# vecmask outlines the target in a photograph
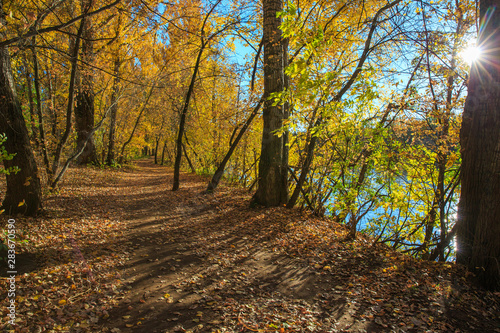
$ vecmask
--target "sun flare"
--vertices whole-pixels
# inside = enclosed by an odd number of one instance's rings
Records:
[[[481,56],[481,49],[475,45],[471,45],[461,52],[461,56],[464,61],[469,65],[478,60]]]

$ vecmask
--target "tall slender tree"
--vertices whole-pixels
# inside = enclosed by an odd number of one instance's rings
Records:
[[[214,191],[218,185],[222,177],[225,170],[226,166],[229,161],[238,144],[258,112],[262,104],[263,99],[261,98],[246,121],[241,128],[238,134],[233,142],[232,142],[228,151],[219,165],[207,187],[206,192],[208,193]]]
[[[199,47],[192,75],[191,74],[190,82],[184,100],[183,106],[180,112],[180,116],[179,125],[177,133],[174,167],[174,171],[172,191],[178,190],[180,185],[180,171],[182,156],[182,141],[185,131],[186,121],[192,96],[193,96],[195,85],[199,72],[202,60],[202,56],[212,41],[230,27],[236,23],[231,21],[228,23],[224,24],[213,32],[209,32],[207,28],[210,24],[209,19],[214,12],[216,7],[220,4],[221,0],[217,0],[210,8],[205,15],[203,19],[199,33]]]
[[[460,136],[463,162],[462,167],[462,188],[458,211],[457,250],[457,262],[465,265],[472,271],[476,273],[478,280],[482,285],[490,289],[500,290],[500,128],[500,0],[480,0],[481,29],[479,35],[478,44],[482,51],[482,57],[472,65],[468,87],[468,95],[465,105]]]
[[[288,185],[287,181],[288,169],[287,153],[288,147],[284,135],[277,135],[276,131],[282,128],[286,114],[285,105],[277,104],[271,97],[273,93],[281,93],[285,87],[285,59],[287,55],[287,44],[283,38],[280,27],[282,20],[277,14],[283,10],[283,0],[263,0],[263,34],[264,56],[264,96],[265,100],[263,108],[263,125],[262,146],[259,167],[259,173],[258,188],[253,198],[255,203],[267,206],[276,206],[286,204],[288,197]]]
[[[119,71],[121,63],[118,55],[117,54],[114,63],[114,74],[112,91],[111,100],[111,110],[109,130],[108,151],[106,160],[106,164],[110,166],[115,163],[115,147],[116,125],[118,109],[118,99],[120,78],[119,75]]]
[[[85,24],[85,17],[81,23],[76,36],[74,40],[70,42],[71,61],[71,65],[70,80],[68,90],[68,99],[66,113],[66,120],[65,129],[63,134],[57,145],[54,157],[52,168],[52,174],[54,177],[57,173],[60,164],[60,160],[63,153],[63,149],[69,138],[71,133],[73,124],[72,120],[74,108],[75,94],[75,86],[77,69],[78,57],[81,39],[83,28]]]

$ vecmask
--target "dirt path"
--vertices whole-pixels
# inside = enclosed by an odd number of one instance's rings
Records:
[[[222,186],[214,194],[202,195],[208,179],[182,173],[180,191],[170,192],[172,180],[171,169],[154,165],[150,160],[139,160],[134,167],[120,170],[92,168],[71,168],[59,192],[46,197],[44,214],[36,219],[16,217],[19,262],[16,280],[16,332],[281,332],[500,332],[500,294],[479,290],[467,282],[465,272],[455,265],[417,261],[361,236],[355,241],[345,241],[345,227],[298,211],[281,208],[249,208],[250,195],[244,190]],[[8,298],[6,290],[0,290],[1,329],[7,331]],[[7,219],[0,216],[5,226]]]
[[[202,195],[206,182],[197,176],[183,175],[181,179],[181,189],[175,193],[170,190],[172,175],[170,169],[153,166],[150,161],[139,161],[135,171],[121,175],[118,185],[127,191],[127,195],[118,196],[116,201],[110,200],[110,212],[120,207],[121,219],[127,224],[127,231],[122,236],[130,248],[130,259],[119,271],[125,282],[127,292],[120,296],[120,302],[101,328],[119,329],[123,332],[181,332],[185,331],[210,332],[219,330],[235,331],[244,324],[235,313],[227,313],[236,298],[268,297],[279,303],[280,291],[293,297],[297,306],[316,295],[308,287],[317,281],[314,272],[309,272],[308,263],[297,259],[287,258],[270,248],[269,241],[274,230],[266,231],[266,212],[248,209],[248,193],[239,190],[223,188],[213,195]]]
[[[465,290],[455,280],[449,266],[434,267],[415,261],[383,248],[370,248],[367,240],[362,237],[355,243],[342,242],[344,228],[305,214],[280,208],[269,209],[249,208],[249,194],[242,190],[221,187],[214,195],[202,195],[207,181],[196,176],[183,175],[179,192],[169,191],[172,176],[169,169],[155,167],[148,161],[141,161],[136,171],[123,179],[133,201],[118,204],[125,209],[128,232],[125,236],[131,247],[131,259],[120,271],[129,289],[102,328],[118,328],[124,332],[378,332],[396,331],[405,332],[464,330],[471,331],[499,330],[499,317],[492,323],[478,323],[476,315],[485,320],[484,314],[489,313],[494,319],[499,300],[492,295],[497,302],[477,304],[477,312],[469,313],[462,306],[468,307],[467,301],[458,306],[450,295]],[[477,297],[464,293],[460,297],[460,302]],[[480,310],[481,306],[489,307],[488,311]]]

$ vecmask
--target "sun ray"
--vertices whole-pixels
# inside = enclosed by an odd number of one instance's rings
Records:
[[[460,55],[463,60],[468,64],[470,65],[474,62],[479,60],[481,58],[482,52],[481,48],[477,46],[473,45],[469,45],[466,49],[462,51]]]

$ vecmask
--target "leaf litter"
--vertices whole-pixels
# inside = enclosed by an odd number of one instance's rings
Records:
[[[500,294],[484,291],[473,286],[468,273],[457,264],[420,261],[399,253],[362,235],[355,241],[346,241],[347,228],[328,220],[315,217],[305,212],[281,208],[249,208],[250,194],[240,188],[222,186],[215,194],[201,194],[208,179],[196,175],[182,174],[180,191],[170,192],[172,169],[152,165],[151,160],[140,160],[135,168],[116,170],[93,168],[72,168],[58,193],[45,198],[45,214],[36,218],[16,218],[18,237],[16,251],[36,255],[36,268],[16,277],[16,325],[13,332],[346,332],[500,332]],[[1,330],[13,329],[7,323],[7,290],[1,289]]]

